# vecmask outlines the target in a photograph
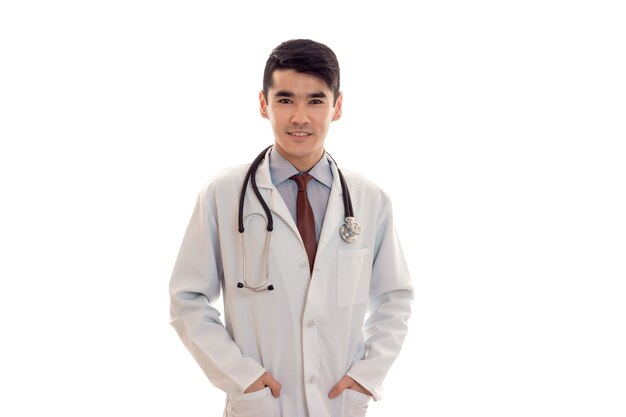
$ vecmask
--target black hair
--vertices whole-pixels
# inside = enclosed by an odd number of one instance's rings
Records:
[[[272,86],[274,70],[286,70],[291,69],[301,73],[306,73],[317,77],[323,80],[331,90],[334,96],[333,105],[337,102],[340,89],[340,73],[338,60],[334,52],[327,45],[307,39],[297,39],[287,41],[282,43],[273,50],[268,58],[265,66],[263,82],[263,94],[268,101],[268,91]]]

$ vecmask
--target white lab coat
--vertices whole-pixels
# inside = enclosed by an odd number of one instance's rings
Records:
[[[394,228],[391,205],[387,195],[372,183],[353,173],[344,172],[353,203],[356,220],[362,225],[362,233],[355,243],[349,244],[340,239],[339,230],[344,220],[342,193],[336,166],[332,163],[333,183],[318,245],[313,272],[309,270],[308,258],[294,220],[280,194],[272,183],[267,157],[258,168],[256,179],[260,192],[272,211],[274,223],[269,254],[269,279],[275,290],[256,292],[236,286],[243,278],[243,256],[237,227],[239,194],[248,165],[224,171],[204,187],[199,196],[179,253],[170,282],[171,306],[171,323],[212,384],[227,393],[225,417],[342,417],[365,416],[370,397],[348,389],[335,399],[328,399],[328,392],[347,373],[372,393],[376,401],[382,397],[381,385],[405,338],[413,291],[408,271]],[[244,218],[248,280],[251,286],[264,281],[264,247],[266,235],[266,218],[263,210],[249,184],[245,199]],[[274,399],[268,389],[244,395],[243,391],[267,370],[282,384],[280,399]],[[219,312],[212,306],[222,291],[224,299],[225,325],[220,321]]]

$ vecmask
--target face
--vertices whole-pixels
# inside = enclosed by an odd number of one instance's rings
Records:
[[[275,137],[275,148],[300,171],[307,171],[320,160],[324,152],[324,142],[331,122],[337,120],[341,117],[342,98],[341,93],[333,107],[334,94],[323,80],[312,75],[289,70],[276,70],[273,74],[273,82],[266,100],[262,90],[259,95],[261,115],[270,121]]]

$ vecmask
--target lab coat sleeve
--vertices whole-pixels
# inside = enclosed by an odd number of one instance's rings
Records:
[[[374,252],[370,287],[368,312],[363,327],[365,337],[366,351],[365,358],[353,364],[347,374],[371,392],[375,400],[382,399],[382,382],[399,353],[408,330],[408,321],[411,311],[411,305],[413,298],[413,289],[409,274],[399,241],[394,228],[391,204],[388,200],[378,218],[376,242]]]
[[[213,385],[230,394],[241,393],[264,373],[265,369],[253,359],[242,356],[241,352],[219,318],[220,312],[212,306],[220,295],[221,279],[223,275],[217,224],[205,189],[201,192],[183,240],[170,281],[170,305],[171,323],[185,345]]]

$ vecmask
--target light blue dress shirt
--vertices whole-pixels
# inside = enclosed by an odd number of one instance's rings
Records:
[[[311,168],[308,172],[313,178],[307,185],[307,196],[312,208],[315,220],[316,240],[319,241],[321,229],[332,185],[333,177],[332,171],[326,153],[325,153],[318,163]],[[289,178],[300,173],[295,167],[276,150],[272,149],[269,155],[269,164],[271,179],[281,195],[295,221],[297,217],[296,209],[297,193],[297,183]]]

